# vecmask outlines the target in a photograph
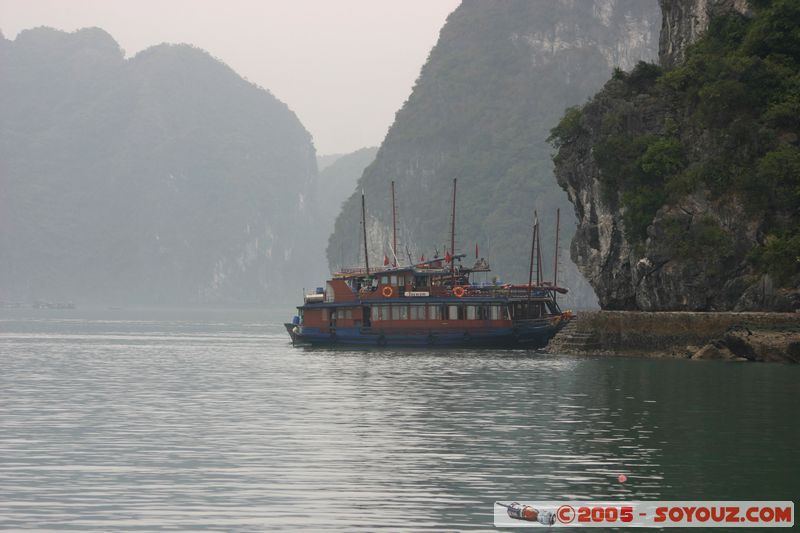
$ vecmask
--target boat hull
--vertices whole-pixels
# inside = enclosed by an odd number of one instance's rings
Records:
[[[297,331],[299,331],[297,324],[289,322],[290,323],[284,323],[284,327],[285,327],[293,343],[297,342]]]
[[[550,339],[566,324],[563,320],[555,324],[547,322],[538,321],[530,324],[521,323],[509,328],[497,328],[477,330],[473,329],[419,330],[411,331],[370,328],[338,328],[334,331],[324,331],[318,328],[301,327],[289,329],[290,324],[286,324],[293,343],[323,346],[363,346],[386,347],[481,347],[508,348],[538,348],[546,346]]]

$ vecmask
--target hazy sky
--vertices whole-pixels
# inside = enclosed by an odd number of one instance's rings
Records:
[[[43,25],[70,31],[83,27],[96,26],[108,31],[130,56],[150,46],[164,42],[185,42],[201,47],[228,64],[241,75],[266,88],[291,107],[313,136],[319,154],[353,151],[361,147],[380,144],[397,111],[408,96],[448,14],[458,6],[458,0],[225,0],[68,0],[0,0],[0,28],[7,39],[14,39],[20,30]]]

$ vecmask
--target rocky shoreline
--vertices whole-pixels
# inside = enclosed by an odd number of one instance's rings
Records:
[[[546,352],[561,354],[619,356],[741,361],[800,363],[800,313],[669,312],[608,311],[580,312],[574,321],[551,341]]]

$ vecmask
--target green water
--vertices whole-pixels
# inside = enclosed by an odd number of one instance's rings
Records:
[[[459,350],[440,351],[334,351],[291,347],[281,324],[286,312],[238,311],[4,310],[0,323],[0,528],[100,530],[243,530],[292,529],[350,531],[354,529],[491,530],[494,500],[605,499],[798,500],[800,367],[763,364],[556,356],[523,351]],[[621,472],[629,478],[623,485],[615,479]]]

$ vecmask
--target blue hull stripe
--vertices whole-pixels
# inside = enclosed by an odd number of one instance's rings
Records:
[[[373,329],[368,332],[362,332],[360,328],[338,328],[335,333],[322,332],[319,328],[302,327],[302,332],[296,335],[295,341],[299,343],[308,343],[317,345],[401,346],[449,346],[544,347],[563,325],[547,325],[531,327],[509,328],[499,328],[488,330],[441,330],[421,331],[412,333],[386,330]]]

